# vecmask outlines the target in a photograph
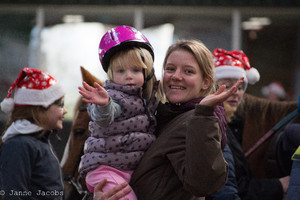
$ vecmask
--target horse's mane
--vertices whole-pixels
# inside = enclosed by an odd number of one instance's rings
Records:
[[[251,131],[253,132],[248,134],[244,131],[243,138],[243,149],[246,150],[258,140],[262,136],[261,132],[265,133],[268,131],[277,123],[288,114],[297,108],[297,101],[288,101],[276,102],[267,100],[263,98],[257,97],[249,94],[245,94],[242,102],[238,109],[236,114],[237,114],[245,118],[245,125],[244,130]]]
[[[236,113],[238,115],[244,117],[245,121],[243,132],[242,145],[244,152],[247,152],[257,142],[270,130],[281,120],[287,115],[297,109],[297,101],[292,101],[272,102],[268,100],[258,97],[253,96],[249,94],[244,94],[243,100]],[[265,178],[266,176],[265,166],[262,162],[266,161],[267,157],[267,153],[272,140],[277,133],[275,132],[269,139],[247,158],[250,168],[253,173],[254,177],[259,178]]]

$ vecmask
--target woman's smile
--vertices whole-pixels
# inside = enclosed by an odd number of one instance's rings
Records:
[[[203,77],[202,73],[198,64],[193,54],[185,50],[175,50],[168,56],[164,70],[163,83],[164,87],[164,91],[169,102],[174,104],[177,103],[184,103],[192,99],[199,98],[202,94],[203,87],[205,87],[205,82],[202,77]]]

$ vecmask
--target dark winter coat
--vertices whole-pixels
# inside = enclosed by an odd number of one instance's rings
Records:
[[[227,132],[227,141],[230,148],[232,152],[235,164],[236,176],[237,181],[238,185],[239,195],[242,200],[282,200],[283,196],[283,190],[280,182],[278,178],[269,179],[265,179],[257,180],[252,178],[252,175],[247,162],[246,157],[245,157],[241,146],[243,129],[244,123],[244,119],[241,117],[235,116],[229,124],[229,129]]]
[[[136,87],[124,86],[107,81],[104,87],[113,101],[120,105],[121,109],[120,115],[114,118],[112,122],[109,122],[102,126],[98,125],[97,121],[91,121],[89,124],[90,137],[85,141],[84,154],[81,159],[79,170],[83,177],[86,173],[102,165],[107,165],[122,170],[134,170],[145,152],[156,138],[154,134],[156,127],[156,122],[154,114],[157,106],[157,102],[155,96],[156,88],[153,90],[154,92],[146,106],[144,100],[142,97],[142,87]],[[87,107],[90,114],[91,112],[91,107]]]
[[[206,200],[240,200],[240,198],[238,195],[238,188],[235,173],[235,168],[234,161],[231,150],[230,149],[228,145],[226,145],[223,151],[223,153],[224,157],[228,164],[229,169],[228,174],[228,179],[224,187],[219,191],[215,194],[209,197],[206,197]]]
[[[37,138],[32,135],[21,135],[10,138],[4,143],[1,149],[0,164],[0,188],[3,193],[2,200],[27,199],[34,199],[38,200],[49,199],[63,199],[63,184],[60,166],[57,158],[53,151],[48,138],[49,134],[45,134],[41,139]]]
[[[221,143],[222,136],[218,122],[218,118],[214,115],[214,111],[213,107],[197,105],[193,105],[194,109],[187,111],[177,111],[166,105],[159,105],[157,114],[158,130],[158,136],[156,140],[146,152],[137,168],[134,172],[130,184],[139,200],[181,200],[190,199],[194,196],[206,196],[215,193],[225,184],[227,179],[228,167],[222,154]]]

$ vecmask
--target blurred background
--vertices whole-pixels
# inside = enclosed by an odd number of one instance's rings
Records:
[[[103,34],[112,27],[120,25],[131,25],[142,31],[154,47],[156,75],[160,78],[163,59],[167,48],[174,41],[178,39],[199,39],[212,51],[216,48],[223,48],[229,50],[243,50],[249,58],[251,66],[257,68],[262,78],[257,84],[248,86],[247,92],[257,96],[262,96],[261,90],[263,86],[275,81],[281,82],[287,93],[286,100],[297,100],[300,90],[300,1],[292,0],[249,0],[245,1],[229,0],[139,0],[39,0],[1,0],[0,5],[0,97],[1,101],[7,95],[7,91],[19,72],[24,66],[42,69],[47,71],[63,84],[67,92],[66,99],[66,106],[68,110],[67,119],[71,119],[74,105],[79,96],[77,88],[81,83],[80,65],[84,67],[101,80],[105,81],[106,75],[102,70],[98,56],[98,44]],[[6,118],[1,112],[0,118],[2,122]]]

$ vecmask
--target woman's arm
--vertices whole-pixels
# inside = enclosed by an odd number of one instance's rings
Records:
[[[230,149],[228,145],[226,145],[223,151],[223,155],[228,164],[229,168],[228,179],[225,185],[221,190],[209,197],[206,197],[206,200],[240,200],[240,198],[238,195],[238,187],[235,174],[235,166],[234,161],[231,150]]]
[[[184,128],[186,136],[185,144],[185,148],[181,153],[182,155],[180,161],[172,153],[168,156],[172,163],[185,189],[197,196],[207,196],[215,193],[224,186],[227,180],[228,171],[228,167],[222,153],[221,144],[221,139],[222,135],[218,123],[218,119],[213,115],[214,107],[224,101],[230,96],[235,93],[237,89],[243,82],[243,78],[240,78],[232,88],[226,91],[224,85],[220,87],[218,91],[214,94],[209,95],[202,100],[195,110],[194,116],[187,120],[186,127]]]
[[[178,160],[173,159],[170,153],[169,158],[186,190],[197,196],[207,196],[215,193],[224,186],[227,180],[228,168],[227,164],[223,156],[221,146],[221,134],[219,129],[218,120],[213,114],[213,107],[203,106],[200,105],[196,107],[195,114],[185,125],[186,133],[185,148],[182,152],[182,159]]]

